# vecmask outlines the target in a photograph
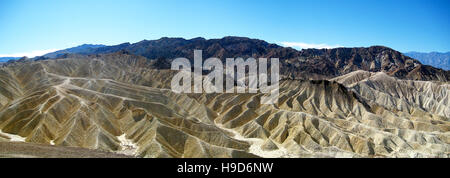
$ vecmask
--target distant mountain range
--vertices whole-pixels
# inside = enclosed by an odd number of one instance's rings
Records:
[[[431,65],[435,67],[440,68],[447,70],[450,70],[450,52],[445,53],[433,52],[428,53],[414,52],[409,52],[407,53],[403,53],[406,55],[413,58],[417,59],[424,64],[429,65]]]
[[[169,60],[179,57],[185,57],[193,61],[193,51],[196,49],[203,50],[203,60],[212,57],[217,57],[221,59],[240,57],[246,58],[251,57],[279,58],[281,65],[281,74],[285,77],[299,79],[327,79],[335,77],[359,70],[363,70],[373,72],[384,72],[392,76],[403,79],[424,80],[433,80],[450,81],[450,73],[427,65],[423,65],[418,61],[390,48],[382,46],[374,46],[366,48],[345,48],[323,49],[306,49],[299,51],[289,47],[284,47],[261,40],[242,37],[226,37],[219,39],[209,39],[199,38],[189,39],[165,37],[157,40],[144,40],[133,44],[127,43],[112,46],[96,45],[84,45],[44,55],[42,59],[59,57],[62,58],[86,56],[113,53],[122,53],[145,57],[149,59],[164,59],[164,62],[158,62],[155,64],[165,64],[157,67],[162,68],[168,68]]]
[[[0,57],[0,63],[7,62],[10,60],[13,60],[20,59],[20,57]]]
[[[291,48],[286,48],[260,40],[252,39],[241,37],[227,37],[220,39],[215,39],[207,40],[203,38],[196,38],[188,40],[181,38],[169,38],[165,37],[157,40],[144,40],[133,44],[129,43],[125,43],[117,45],[109,46],[98,44],[85,44],[71,48],[61,50],[43,55],[34,59],[59,58],[64,58],[71,55],[82,55],[103,54],[112,53],[120,51],[126,51],[133,54],[146,57],[150,59],[166,58],[170,59],[182,56],[193,58],[192,50],[187,49],[203,49],[203,54],[204,58],[215,56],[221,58],[240,56],[243,57],[253,57],[257,56],[262,57],[272,54],[274,58],[276,54],[282,58],[292,58],[299,55],[299,53],[309,53],[309,55],[315,55],[310,52],[314,51],[322,54],[326,51],[335,49],[305,49],[301,51],[297,51]],[[435,52],[426,53],[418,52],[408,52],[403,54],[419,61],[423,64],[446,70],[450,70],[450,52],[445,53]],[[17,60],[21,57],[0,57],[0,63],[5,63],[11,60]],[[342,52],[342,49],[365,49],[363,48],[335,48]],[[239,44],[239,48],[235,48],[237,44]]]
[[[44,55],[44,57],[53,58],[59,57],[60,56],[64,54],[75,54],[73,53],[80,54],[88,54],[92,53],[96,49],[101,47],[105,47],[107,45],[98,45],[88,44],[84,44],[79,46],[58,51],[50,53]]]

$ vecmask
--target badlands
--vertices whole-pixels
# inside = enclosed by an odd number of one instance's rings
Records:
[[[171,79],[177,72],[161,66],[161,61],[123,51],[109,53],[87,54],[70,54],[54,58],[39,60],[25,60],[4,64],[0,69],[0,157],[93,157],[198,158],[263,157],[267,158],[334,157],[433,157],[449,158],[450,154],[450,85],[448,81],[449,72],[425,66],[410,58],[406,65],[386,65],[385,60],[381,58],[380,68],[366,69],[365,64],[357,65],[351,57],[353,67],[333,72],[335,68],[329,68],[332,73],[325,76],[313,74],[315,70],[308,76],[293,71],[294,62],[304,58],[294,56],[289,60],[282,61],[279,99],[277,104],[260,104],[260,98],[267,94],[259,93],[235,94],[231,93],[216,93],[178,94],[170,90]]]

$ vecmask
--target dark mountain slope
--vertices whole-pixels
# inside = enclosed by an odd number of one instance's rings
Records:
[[[165,59],[170,60],[179,57],[185,57],[193,61],[193,53],[195,49],[203,50],[203,60],[212,57],[217,57],[221,59],[242,57],[245,58],[252,57],[279,58],[281,63],[281,70],[282,74],[291,78],[316,79],[327,79],[346,74],[354,71],[361,70],[376,72],[384,72],[392,76],[403,79],[450,81],[450,72],[429,66],[425,66],[418,61],[390,48],[379,46],[374,46],[367,48],[346,48],[324,49],[307,49],[299,51],[292,48],[283,47],[275,44],[271,44],[261,40],[242,37],[225,37],[221,39],[212,39],[196,38],[188,40],[181,38],[163,38],[156,40],[144,40],[135,44],[125,43],[114,46],[106,46],[80,52],[77,54],[89,54],[93,55],[100,54],[112,53],[120,51],[146,57],[150,59]]]

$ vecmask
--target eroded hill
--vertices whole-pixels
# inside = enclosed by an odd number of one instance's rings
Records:
[[[299,80],[285,79],[281,81],[279,103],[274,105],[261,105],[259,101],[263,94],[175,94],[170,89],[170,80],[176,71],[159,69],[156,61],[122,52],[90,56],[78,56],[55,59],[12,63],[0,68],[0,141],[21,141],[67,147],[78,147],[96,150],[114,152],[139,157],[342,157],[449,157],[450,130],[449,89],[448,82],[405,80],[395,76],[382,72],[357,71],[327,80]]]

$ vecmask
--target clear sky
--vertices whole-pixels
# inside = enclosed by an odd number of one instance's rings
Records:
[[[337,46],[354,47],[381,45],[387,46],[403,52],[414,51],[427,52],[434,51],[445,52],[450,51],[450,0],[291,0],[178,0],[0,0],[0,56],[11,55],[36,54],[75,46],[87,43],[112,45],[127,42],[136,42],[146,39],[158,39],[162,37],[175,37],[192,38],[196,37],[219,38],[226,36],[242,36],[261,39],[269,42],[302,48],[315,47],[333,47]]]

